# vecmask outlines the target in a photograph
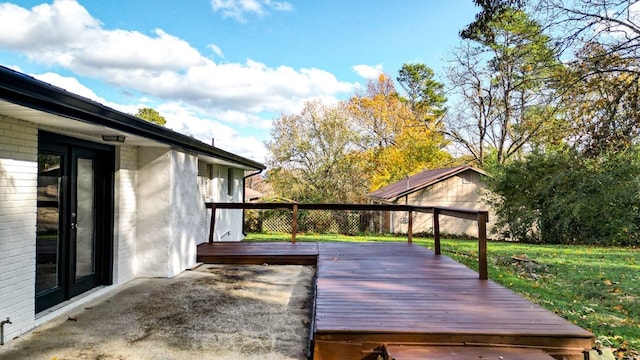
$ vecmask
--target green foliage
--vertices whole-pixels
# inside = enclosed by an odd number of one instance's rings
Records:
[[[152,108],[140,108],[135,115],[136,116],[144,120],[163,126],[166,124],[166,119],[156,110]]]
[[[459,33],[463,39],[470,39],[474,40],[481,37],[485,37],[492,32],[492,27],[491,23],[494,19],[500,17],[505,12],[515,8],[522,8],[525,4],[525,0],[474,0],[474,3],[482,10],[475,16],[475,20]]]
[[[640,123],[638,119],[640,112],[640,75],[634,71],[622,72],[618,69],[632,69],[638,66],[638,59],[628,59],[615,54],[609,54],[602,46],[595,44],[588,44],[577,54],[581,59],[570,65],[561,85],[567,89],[562,93],[565,106],[564,116],[571,133],[570,143],[585,156],[596,157],[604,153],[622,151],[633,144],[637,144],[640,133]],[[594,68],[600,70],[595,73]]]
[[[405,65],[400,72],[400,79],[404,79],[409,99],[402,99],[397,92],[392,80],[384,74],[375,81],[369,81],[366,94],[358,94],[346,102],[352,120],[362,135],[359,156],[371,185],[370,189],[374,190],[410,176],[427,168],[436,168],[452,159],[443,149],[447,143],[438,127],[439,115],[444,111],[441,107],[444,100],[440,93],[442,86],[431,78],[432,72],[428,67],[418,64]]]
[[[552,81],[564,67],[557,59],[549,37],[544,34],[541,26],[524,12],[507,7],[492,15],[485,25],[486,29],[476,34],[453,54],[453,66],[448,69],[448,77],[460,101],[454,112],[446,115],[446,133],[470,153],[479,167],[483,167],[487,150],[494,150],[499,163],[505,163],[511,158],[521,156],[536,144],[557,143],[564,134],[556,135],[563,129],[557,121],[555,92]]]
[[[424,64],[415,63],[403,64],[396,79],[406,94],[406,99],[414,115],[417,120],[426,122],[426,125],[432,126],[434,122],[440,119],[446,110],[444,106],[446,102],[446,98],[444,94],[444,85],[433,78],[434,74],[433,70]]]
[[[557,151],[535,152],[526,158],[493,168],[489,186],[498,197],[492,200],[498,218],[497,227],[505,238],[538,243],[560,243],[564,244],[581,243],[607,245],[640,245],[640,178],[640,160],[636,149],[597,158],[585,158],[572,150],[566,149]]]
[[[363,173],[359,157],[352,155],[359,141],[359,134],[354,130],[344,109],[339,106],[326,106],[319,102],[308,102],[300,114],[284,115],[274,121],[270,139],[266,144],[269,154],[267,164],[270,168],[268,172],[267,179],[278,196],[288,198],[295,201],[316,203],[321,202],[355,203],[362,202],[362,196],[367,192],[368,186],[367,179],[362,176]]]

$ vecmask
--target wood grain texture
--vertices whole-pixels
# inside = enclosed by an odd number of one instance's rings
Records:
[[[312,331],[316,358],[323,359],[337,358],[337,353],[365,353],[371,349],[371,344],[387,345],[412,344],[424,345],[455,344],[462,346],[472,344],[477,349],[491,346],[541,349],[555,357],[580,358],[582,351],[590,349],[595,341],[593,334],[565,320],[490,280],[480,280],[477,273],[443,255],[437,255],[432,251],[418,245],[403,243],[242,243],[201,244],[198,248],[198,260],[205,262],[210,257],[243,263],[252,259],[279,261],[296,263],[296,259],[317,259],[316,296]],[[369,344],[357,351],[358,344]]]

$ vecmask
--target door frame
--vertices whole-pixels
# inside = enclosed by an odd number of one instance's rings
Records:
[[[36,306],[35,312],[38,313],[100,285],[111,285],[113,280],[114,194],[115,148],[111,146],[92,142],[40,130],[38,134],[38,154],[42,152],[54,152],[63,153],[65,172],[62,176],[62,185],[66,194],[59,206],[59,238],[58,251],[60,256],[58,266],[66,267],[57,275],[62,289],[54,289],[35,294]],[[95,179],[95,230],[95,275],[90,280],[80,279],[76,282],[75,275],[75,261],[72,236],[70,228],[72,203],[76,195],[70,191],[73,181],[67,175],[73,173],[76,165],[68,161],[84,151],[96,154]]]

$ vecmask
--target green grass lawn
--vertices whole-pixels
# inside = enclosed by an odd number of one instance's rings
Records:
[[[603,346],[620,349],[620,356],[637,356],[640,349],[640,248],[612,248],[585,246],[538,245],[502,242],[489,242],[488,247],[489,278],[521,294],[531,301],[536,303],[583,328],[592,331]],[[442,252],[477,271],[477,240],[442,240]],[[296,241],[345,241],[349,242],[370,241],[406,241],[406,237],[380,236],[298,235]],[[290,235],[249,234],[247,241],[290,241]],[[433,239],[414,238],[414,243],[433,248]]]

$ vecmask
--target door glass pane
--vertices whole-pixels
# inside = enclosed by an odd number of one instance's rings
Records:
[[[75,278],[77,279],[94,273],[94,246],[95,194],[95,183],[94,160],[91,159],[77,158],[76,192],[77,190],[76,201],[75,226],[76,230],[76,271]],[[72,222],[74,217],[72,213]]]
[[[36,267],[36,293],[58,287],[59,241],[59,221],[61,192],[61,182],[62,156],[53,154],[38,154],[37,202],[37,210]]]

